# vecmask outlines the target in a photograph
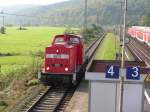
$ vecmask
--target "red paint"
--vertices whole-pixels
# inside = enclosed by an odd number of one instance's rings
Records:
[[[84,58],[84,44],[80,37],[75,35],[71,35],[65,34],[67,35],[59,35],[55,36],[54,41],[53,39],[52,45],[46,48],[45,51],[45,65],[44,69],[46,73],[57,74],[71,74],[75,73],[76,69],[78,66],[83,64]],[[49,67],[49,70],[45,69],[48,67]]]

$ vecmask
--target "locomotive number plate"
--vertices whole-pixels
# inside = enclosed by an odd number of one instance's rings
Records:
[[[63,65],[61,64],[53,64],[54,67],[61,67]]]
[[[54,58],[61,58],[61,55],[57,54],[54,54]]]

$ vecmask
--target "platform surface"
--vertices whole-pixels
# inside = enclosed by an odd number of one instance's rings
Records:
[[[78,88],[73,96],[66,109],[65,108],[65,112],[88,112],[88,81],[83,81]]]

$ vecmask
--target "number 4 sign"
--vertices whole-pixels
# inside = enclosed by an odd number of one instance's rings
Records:
[[[117,79],[119,78],[119,68],[120,67],[111,65],[106,67],[106,71],[104,72],[106,72],[106,76],[104,77],[108,78]]]
[[[127,70],[126,79],[133,80],[140,80],[140,68],[138,67],[127,67]]]

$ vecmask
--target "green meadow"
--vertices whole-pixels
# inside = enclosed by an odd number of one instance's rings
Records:
[[[0,34],[0,57],[1,73],[6,74],[17,69],[21,69],[24,66],[28,65],[32,63],[34,59],[36,54],[44,52],[44,48],[49,45],[51,44],[52,40],[55,35],[64,33],[64,32],[66,28],[62,27],[26,27],[26,30],[19,30],[18,27],[7,27],[6,30],[6,34]],[[36,58],[39,58],[37,55]]]
[[[97,51],[97,53],[95,57],[95,59],[104,60],[115,60],[116,58],[116,52],[119,52],[120,48],[120,43],[117,37],[112,33],[108,33],[104,39],[102,43],[102,44]]]
[[[16,108],[12,107],[14,106],[18,106],[22,102],[22,98],[26,98],[27,93],[31,93],[32,89],[32,85],[40,84],[36,78],[37,76],[37,71],[40,69],[43,62],[43,58],[45,47],[52,44],[51,43],[52,41],[54,36],[58,34],[62,34],[67,29],[64,27],[26,27],[26,30],[21,30],[20,31],[18,27],[7,27],[6,30],[6,34],[0,34],[0,92],[2,95],[0,98],[0,112],[9,112],[14,110],[16,112]],[[37,92],[41,90],[39,89],[45,88],[41,85],[39,85],[36,90],[37,90]]]

